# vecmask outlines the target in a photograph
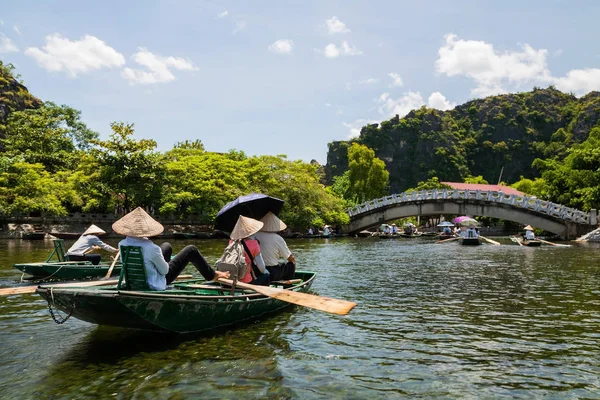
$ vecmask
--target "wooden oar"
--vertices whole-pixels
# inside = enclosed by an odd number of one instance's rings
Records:
[[[492,240],[482,236],[483,235],[479,235],[479,237],[491,244],[496,245],[502,245],[499,242]]]
[[[571,247],[571,245],[559,244],[558,244],[551,242],[547,241],[537,238],[535,239],[541,242],[554,246],[561,247]]]
[[[120,255],[120,249],[119,249],[116,254],[108,270],[106,276],[105,274],[105,279],[107,279],[110,277],[113,270]]]
[[[439,240],[435,242],[436,244],[441,243],[447,242],[459,239],[459,237],[452,237],[454,238]]]
[[[55,288],[72,287],[85,287],[105,285],[114,285],[118,283],[117,279],[112,280],[102,280],[82,282],[77,282],[58,284],[46,285],[42,285]],[[4,296],[8,295],[19,294],[33,293],[41,286],[35,285],[30,285],[28,286],[24,286],[9,288],[0,289],[0,295]]]
[[[521,241],[521,239],[520,241],[517,237],[511,236],[511,240],[519,244],[519,246],[524,246]]]
[[[253,290],[253,291],[278,300],[315,309],[326,312],[342,315],[348,314],[356,305],[356,303],[348,301],[336,299],[278,288],[248,284],[237,281],[236,287]],[[233,286],[233,281],[228,279],[221,278],[217,281]]]

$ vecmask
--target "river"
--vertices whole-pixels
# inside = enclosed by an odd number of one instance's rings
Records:
[[[500,240],[503,245],[460,246],[456,243],[435,244],[431,239],[382,239],[288,239],[301,268],[318,272],[312,292],[321,295],[355,301],[359,305],[346,317],[299,307],[233,330],[187,337],[146,333],[92,325],[72,318],[60,326],[51,321],[45,301],[35,294],[0,297],[0,398],[5,399],[197,399],[437,399],[522,398],[567,399],[600,398],[600,247],[596,244],[535,248],[519,247],[505,238]],[[44,260],[51,250],[52,241],[0,240],[0,287],[12,284],[22,276],[12,263]],[[188,243],[195,243],[212,264],[225,246],[225,240],[204,240],[195,242],[172,241],[176,251]],[[191,266],[184,273],[195,273]]]

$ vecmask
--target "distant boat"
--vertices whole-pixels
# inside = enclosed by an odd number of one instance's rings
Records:
[[[22,239],[25,240],[42,240],[45,238],[46,234],[45,232],[24,232],[22,235]]]
[[[481,243],[481,239],[478,237],[461,237],[463,236],[459,237],[459,244],[462,245],[480,245]]]

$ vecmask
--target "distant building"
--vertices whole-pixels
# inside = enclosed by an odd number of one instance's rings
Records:
[[[454,189],[458,190],[475,191],[473,190],[490,191],[500,191],[503,193],[508,195],[527,196],[527,194],[510,187],[501,185],[483,184],[457,183],[459,182],[440,182],[450,186]]]

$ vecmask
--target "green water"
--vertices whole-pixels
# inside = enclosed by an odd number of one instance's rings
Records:
[[[99,327],[73,319],[59,326],[50,319],[45,301],[34,294],[0,298],[0,398],[5,399],[234,399],[385,399],[522,398],[567,399],[600,398],[600,247],[596,245],[526,248],[501,239],[503,246],[460,246],[455,243],[436,244],[422,239],[385,240],[371,238],[288,240],[301,268],[319,272],[312,291],[321,295],[356,301],[358,305],[348,316],[338,316],[299,307],[237,329],[200,336],[182,337]],[[20,272],[12,268],[12,263],[43,260],[51,250],[51,242],[9,241],[0,241],[0,285],[5,286],[20,280]],[[195,242],[210,262],[216,261],[226,241],[208,240]],[[175,251],[193,241],[173,241]]]

